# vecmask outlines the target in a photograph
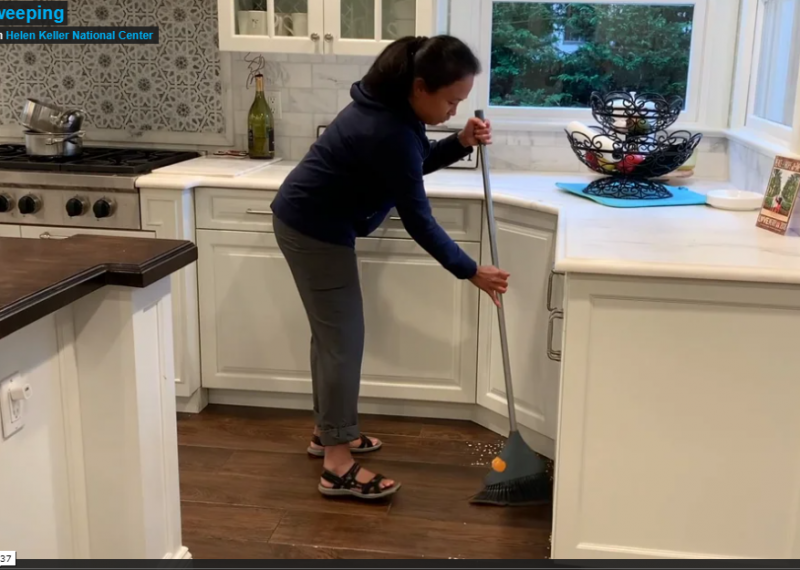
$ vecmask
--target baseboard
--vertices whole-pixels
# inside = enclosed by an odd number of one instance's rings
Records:
[[[509,432],[508,420],[504,416],[475,404],[440,403],[404,400],[382,400],[362,397],[359,401],[359,412],[367,414],[471,421],[502,436],[507,436]],[[312,396],[307,394],[294,394],[215,389],[208,389],[208,403],[229,405],[302,410],[312,410]],[[520,433],[533,450],[551,459],[555,458],[555,441],[524,426],[519,426]]]
[[[198,413],[204,409],[208,404],[209,402],[207,389],[199,388],[192,396],[188,397],[176,396],[176,411],[184,413]]]
[[[359,412],[367,414],[461,420],[472,420],[472,409],[476,406],[469,404],[447,403],[401,400],[390,400],[370,398],[359,398]],[[297,394],[217,389],[208,389],[208,403],[219,404],[303,410],[312,410],[312,396],[308,394]]]

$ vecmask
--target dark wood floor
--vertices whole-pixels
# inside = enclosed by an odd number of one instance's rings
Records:
[[[362,430],[384,440],[384,448],[359,460],[366,467],[402,482],[403,487],[391,500],[369,505],[352,499],[322,498],[317,489],[322,462],[305,453],[311,431],[310,413],[211,405],[199,415],[179,415],[180,470],[184,543],[196,558],[304,559],[459,558],[547,558],[550,549],[551,507],[502,508],[470,505],[467,499],[480,489],[490,461],[502,443],[501,437],[472,423],[362,415]]]

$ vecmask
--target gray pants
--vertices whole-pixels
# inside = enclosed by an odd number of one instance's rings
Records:
[[[310,359],[315,420],[322,444],[326,446],[347,443],[360,437],[357,411],[364,343],[364,323],[362,299],[355,251],[351,248],[319,241],[298,232],[273,216],[274,229],[279,247],[287,260],[307,315],[311,331]]]

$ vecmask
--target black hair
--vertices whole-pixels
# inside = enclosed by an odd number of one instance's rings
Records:
[[[429,38],[408,36],[400,39],[387,46],[376,59],[362,81],[363,86],[374,97],[385,103],[397,103],[408,99],[415,79],[421,78],[429,92],[434,92],[469,76],[479,74],[481,70],[480,62],[467,45],[457,38],[447,35],[440,35]]]

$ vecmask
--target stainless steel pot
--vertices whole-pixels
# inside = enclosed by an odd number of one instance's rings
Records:
[[[41,133],[30,131],[25,131],[25,137],[26,151],[29,156],[46,157],[71,157],[81,155],[83,146],[83,131],[69,134]]]
[[[31,131],[46,133],[70,134],[80,131],[83,123],[85,113],[81,110],[62,107],[35,99],[28,99],[25,103],[19,119],[20,123]]]

